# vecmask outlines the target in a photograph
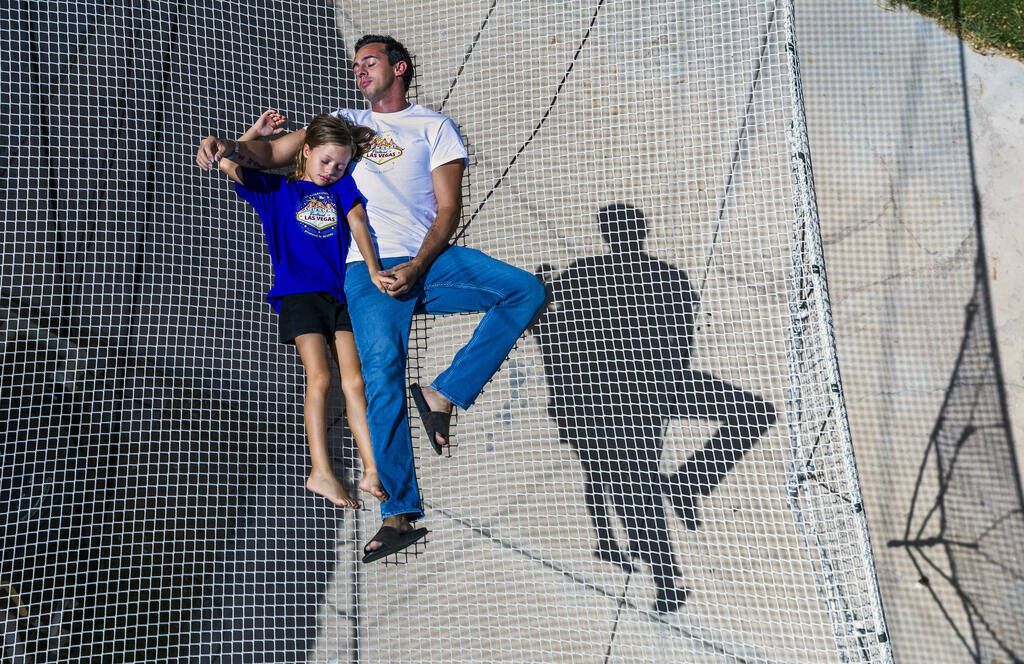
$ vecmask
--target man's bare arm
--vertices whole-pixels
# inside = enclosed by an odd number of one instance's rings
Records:
[[[211,170],[219,159],[238,151],[230,158],[237,163],[250,169],[263,170],[282,167],[291,163],[303,143],[305,136],[305,129],[300,129],[273,141],[237,141],[210,136],[203,140],[197,153],[197,164],[205,170]]]
[[[220,170],[237,183],[244,186],[239,165],[231,159],[221,158],[218,163]]]
[[[426,236],[414,260],[422,264],[425,271],[442,251],[446,248],[457,227],[461,215],[462,205],[462,182],[465,166],[464,160],[460,159],[437,167],[431,173],[433,187],[438,206],[437,215]]]
[[[425,237],[419,251],[412,261],[398,265],[383,274],[391,278],[389,294],[399,296],[409,291],[421,275],[426,272],[440,253],[446,248],[457,227],[461,215],[462,199],[462,180],[465,167],[465,160],[459,159],[439,166],[431,172],[433,187],[438,206],[437,215]]]

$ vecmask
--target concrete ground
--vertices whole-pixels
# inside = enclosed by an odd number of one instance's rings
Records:
[[[992,418],[1008,417],[1010,427],[988,444],[1001,446],[972,477],[1013,507],[1014,469],[1010,449],[1020,458],[1021,354],[1017,292],[1021,279],[1019,215],[1022,131],[1021,64],[968,52],[962,66],[958,41],[916,14],[884,10],[867,1],[858,3],[797,3],[798,33],[813,161],[844,385],[874,543],[878,575],[897,658],[912,661],[963,661],[963,657],[1004,657],[1016,650],[1014,600],[976,596],[973,612],[941,578],[950,563],[936,560],[936,570],[889,541],[929,524],[924,515],[940,491],[932,472],[917,476],[926,452],[944,401],[958,396],[950,387],[965,331],[965,308],[987,284],[995,334],[984,346],[984,365],[1002,369],[1007,399],[988,397]],[[655,221],[651,243],[658,254],[695,275],[712,266],[703,296],[705,319],[694,364],[744,380],[772,381],[771,370],[752,370],[750,345],[780,349],[781,332],[763,323],[781,310],[731,316],[736,294],[747,303],[770,301],[774,288],[763,272],[774,238],[755,239],[724,223],[725,237],[709,241],[720,201],[706,186],[728,178],[729,131],[740,123],[741,71],[720,55],[738,47],[713,31],[714,21],[666,7],[662,25],[605,17],[619,36],[646,34],[656,44],[676,42],[678,50],[642,52],[666,86],[637,106],[620,80],[621,60],[585,52],[561,99],[536,143],[524,152],[466,238],[469,243],[527,268],[544,262],[559,268],[574,257],[603,251],[587,219],[604,200],[639,200]],[[786,507],[756,486],[779,486],[771,468],[786,461],[771,451],[781,440],[766,443],[721,493],[733,516],[716,518],[697,540],[675,539],[680,556],[704,570],[747,570],[729,581],[715,574],[707,578],[679,618],[687,640],[700,634],[735,656],[772,661],[829,661],[828,647],[788,642],[786,620],[751,598],[782,595],[799,586],[760,585],[750,568],[801,565],[762,539],[795,535],[778,519]],[[558,505],[580,505],[566,479],[575,475],[572,456],[549,455],[560,448],[537,402],[544,399],[539,364],[528,339],[510,360],[511,379],[500,375],[478,406],[460,421],[460,432],[487,440],[487,495],[498,494],[493,512],[460,518],[457,505],[478,488],[455,479],[482,472],[473,449],[458,450],[454,468],[424,460],[425,481],[441,513],[474,531],[519,533],[504,549],[538,560],[544,556],[529,545],[548,506],[526,495],[561,495]],[[509,75],[506,65],[522,46],[482,41],[460,75],[461,58],[446,51],[450,42],[427,41],[414,46],[425,63],[419,100],[457,118],[476,156],[470,184],[477,199],[497,180],[521,144],[478,122],[494,122],[483,99],[523,107],[510,128],[526,137],[539,107],[550,101],[553,82],[576,45],[557,28],[583,30],[588,14],[523,5],[517,21],[544,15],[545,27],[527,38],[544,57]],[[460,607],[456,624],[475,627],[438,631],[463,658],[475,659],[476,632],[484,625],[503,624],[502,650],[512,658],[539,657],[527,642],[559,654],[557,633],[566,630],[600,654],[603,622],[536,623],[521,616],[506,623],[474,604]],[[481,3],[474,14],[434,15],[455,43],[468,41],[480,24],[518,36],[525,26]],[[459,528],[435,539],[427,551],[494,584],[493,555],[460,548],[443,555],[435,547]],[[559,569],[586,570],[587,532],[583,513],[568,514],[573,534],[555,557]],[[768,217],[773,198],[754,186],[725,205],[725,220]],[[362,14],[348,6],[339,13],[346,38],[383,21],[405,36],[416,34],[377,11]],[[689,421],[670,433],[664,464],[678,463],[708,429]],[[643,657],[650,633],[618,628],[608,642],[622,658]],[[456,331],[429,326],[430,351],[418,359],[425,377],[440,369],[434,349],[459,345]],[[612,587],[591,581],[607,599],[555,590],[544,594],[570,599],[557,616],[594,601],[593,617],[612,598]],[[659,130],[634,144],[617,142],[625,127],[615,117],[632,113]],[[425,597],[437,598],[431,615],[452,615],[453,604],[439,596],[462,584],[444,562],[446,581]],[[783,648],[765,650],[751,644],[748,620],[754,616]],[[564,169],[563,163],[603,163],[583,182],[548,169]],[[502,450],[516,445],[524,427],[539,447],[526,458]],[[662,153],[676,146],[678,180],[658,181],[666,173]],[[743,154],[738,176],[763,183],[772,166],[751,172]],[[680,104],[684,126],[671,130],[666,99]],[[505,485],[499,477],[505,468],[530,479],[525,487]],[[980,523],[990,524],[999,501],[969,512]],[[987,283],[976,280],[974,266],[983,240]],[[718,72],[718,95],[701,83],[702,69]],[[541,458],[556,473],[536,475],[528,459]],[[547,245],[530,246],[530,228],[543,227]],[[1009,558],[1019,535],[1011,519],[1010,531],[998,533],[1010,546]],[[995,617],[985,605],[1009,601],[1009,615]],[[682,651],[678,661],[703,661],[711,655]],[[1000,580],[980,573],[983,587],[999,591]],[[519,587],[507,562],[498,578]],[[504,215],[513,210],[523,224],[510,230]],[[980,225],[971,196],[972,185],[980,192]],[[926,588],[914,560],[936,581]],[[745,260],[740,247],[765,247]],[[915,489],[932,502],[911,505]],[[495,48],[500,65],[482,66]],[[747,300],[742,291],[760,286],[759,295]],[[436,583],[430,570],[415,585]],[[762,547],[744,556],[742,542]],[[521,508],[535,505],[541,511],[532,517]],[[529,614],[528,596],[515,605]],[[946,416],[943,427],[964,426]]]
[[[466,243],[530,271],[549,264],[556,274],[579,258],[607,253],[594,216],[602,205],[624,200],[644,209],[651,226],[648,248],[655,256],[687,272],[701,302],[693,348],[693,366],[753,392],[785,412],[790,375],[787,353],[793,196],[786,128],[790,115],[782,17],[758,2],[691,8],[672,1],[565,5],[531,1],[514,3],[339,3],[338,20],[346,44],[365,32],[385,30],[405,41],[419,58],[418,101],[455,117],[471,150]],[[342,661],[357,648],[359,661],[652,661],[835,662],[855,651],[880,661],[877,643],[832,622],[821,601],[823,577],[816,576],[818,548],[801,534],[789,492],[791,455],[788,425],[781,420],[702,505],[703,525],[694,533],[670,515],[669,533],[690,597],[674,616],[651,613],[654,591],[649,567],[639,561],[631,574],[593,557],[596,540],[586,512],[584,478],[578,462],[548,415],[545,371],[535,338],[527,336],[473,408],[458,417],[458,447],[449,459],[432,456],[415,426],[414,441],[431,534],[427,545],[396,567],[351,565],[361,541],[338,538],[338,570],[329,587],[313,661]],[[856,550],[855,514],[847,501],[819,497],[823,527],[848,538],[832,563],[849,587],[838,601],[862,615],[863,555]],[[476,316],[418,322],[411,378],[430,380],[471,333]],[[671,472],[715,431],[708,420],[679,418],[665,432],[662,472]],[[815,462],[842,489],[843,454],[830,432]],[[365,538],[376,527],[373,512],[361,514],[359,530]],[[803,389],[829,394],[825,383]],[[606,446],[632,445],[609,436]],[[616,528],[621,548],[628,539]]]
[[[1020,223],[1024,215],[1024,80],[1024,63],[999,55],[984,55],[968,50],[966,56],[968,96],[976,176],[981,197],[982,229],[993,310],[1014,439],[1017,443],[1018,460],[1024,458],[1024,343],[1024,319],[1019,294],[1024,278],[1024,243]]]
[[[791,352],[793,197],[785,36],[773,2],[682,3],[668,0],[465,2],[314,3],[283,0],[253,6],[213,0],[205,3],[109,4],[54,12],[25,5],[3,34],[13,85],[0,102],[9,121],[2,161],[10,199],[0,280],[8,435],[1,490],[11,496],[4,541],[36,547],[13,558],[8,591],[35,598],[3,623],[3,643],[43,634],[74,644],[81,659],[236,661],[820,662],[882,661],[841,432],[835,427],[828,378],[795,384]],[[580,259],[607,254],[594,214],[607,203],[626,201],[644,209],[651,228],[646,251],[687,275],[699,299],[691,365],[773,404],[781,418],[699,506],[702,524],[692,531],[670,510],[666,530],[688,601],[668,616],[655,612],[652,569],[634,557],[632,571],[597,559],[584,472],[547,409],[549,387],[537,337],[525,336],[473,409],[458,416],[458,446],[450,458],[435,457],[413,429],[431,536],[399,566],[357,564],[358,550],[378,523],[375,511],[339,512],[303,489],[302,370],[291,349],[276,342],[273,314],[260,299],[270,280],[258,222],[221,180],[198,171],[190,158],[201,135],[238,132],[267,105],[284,109],[298,127],[311,113],[359,101],[348,80],[344,45],[367,31],[390,31],[410,44],[422,67],[415,98],[456,118],[471,149],[465,242],[530,271],[549,265],[555,275]],[[842,371],[892,642],[901,661],[1012,660],[997,648],[1018,638],[1020,588],[996,573],[1019,563],[1008,439],[1020,440],[1019,256],[1020,78],[1016,64],[967,54],[969,116],[965,116],[958,43],[918,16],[886,12],[870,3],[806,2],[797,4],[806,100]],[[934,556],[925,514],[940,494],[927,444],[934,431],[945,461],[968,441],[942,510],[947,538],[967,534],[978,547],[945,547],[941,555],[993,554],[955,569],[978,609],[965,605],[940,575],[951,567]],[[470,333],[475,316],[417,321],[412,376],[429,380]],[[715,432],[707,419],[678,417],[642,441],[662,448],[661,471],[670,474]],[[583,441],[623,459],[641,438],[614,432]],[[965,334],[967,303],[994,318],[996,337]],[[336,411],[332,437],[340,470],[356,467]],[[980,187],[986,280],[972,269],[980,240],[971,183]],[[637,323],[609,305],[607,320],[633,333]],[[925,554],[939,560],[928,585],[919,582]],[[794,473],[794,439],[814,452]],[[1007,403],[992,386],[994,366],[1004,369]],[[629,536],[615,520],[613,539],[629,554]],[[667,344],[675,338],[650,324],[640,331]],[[789,419],[797,386],[806,412]],[[41,140],[59,158],[39,159]],[[46,657],[72,661],[67,647]]]
[[[886,11],[868,2],[798,2],[798,27],[809,131],[842,376],[888,625],[898,661],[1009,661],[1021,657],[1020,548],[1024,543],[1018,465],[1022,450],[1021,319],[1018,292],[1024,280],[1020,258],[1024,240],[1020,230],[1024,162],[1024,64],[1004,58],[961,51],[959,40],[915,13]],[[977,545],[986,558],[969,560],[966,546],[894,545],[892,541],[931,537]],[[939,452],[950,484],[942,491],[935,478]],[[956,438],[963,443],[944,449],[944,441]],[[976,186],[980,200],[978,209],[971,193]],[[985,318],[991,313],[994,335]]]

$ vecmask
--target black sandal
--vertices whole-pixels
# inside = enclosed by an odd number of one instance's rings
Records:
[[[366,545],[374,541],[382,542],[382,546],[375,550],[369,551],[364,547],[363,563],[369,563],[402,550],[421,539],[429,532],[426,528],[415,529],[404,533],[391,526],[382,526]]]
[[[423,428],[434,451],[438,455],[442,455],[444,451],[443,446],[437,443],[436,434],[440,434],[450,446],[449,430],[452,413],[440,411],[431,411],[418,384],[414,383],[409,386],[415,404],[420,415]]]

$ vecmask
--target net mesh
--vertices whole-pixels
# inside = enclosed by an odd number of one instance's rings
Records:
[[[0,17],[4,63],[2,174],[7,205],[2,261],[4,460],[3,649],[23,661],[532,661],[883,662],[889,659],[835,363],[788,2],[677,3],[665,0],[565,2],[121,2],[95,4],[29,3]],[[193,156],[201,136],[237,136],[266,108],[282,109],[299,127],[317,112],[364,105],[349,76],[349,45],[366,32],[390,32],[417,56],[413,100],[455,118],[471,152],[459,242],[536,273],[549,284],[553,300],[470,410],[459,413],[452,456],[435,458],[417,426],[411,431],[430,532],[426,543],[386,564],[360,565],[360,548],[380,522],[376,510],[340,511],[303,489],[308,463],[302,420],[303,371],[293,350],[276,342],[274,314],[261,301],[271,282],[259,222],[220,179],[197,170]],[[433,379],[472,332],[479,315],[416,319],[410,353],[410,381]],[[351,484],[360,470],[335,391],[329,436],[338,474]],[[632,222],[609,241],[602,235],[600,211],[612,205]]]
[[[810,140],[844,383],[888,627],[897,661],[983,662],[1024,660],[1024,606],[1020,603],[1024,540],[1024,507],[1019,478],[1020,443],[1011,433],[1012,405],[1006,399],[994,321],[1001,317],[988,292],[997,279],[994,261],[984,246],[982,228],[999,220],[975,196],[987,186],[981,142],[983,117],[973,105],[982,91],[975,82],[968,114],[966,45],[930,20],[910,12],[893,13],[867,0],[800,3],[797,14]]]

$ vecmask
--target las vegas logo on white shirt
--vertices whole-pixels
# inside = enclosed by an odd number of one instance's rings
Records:
[[[371,142],[363,158],[368,161],[373,163],[379,167],[400,157],[404,151],[391,137],[378,134]]]

